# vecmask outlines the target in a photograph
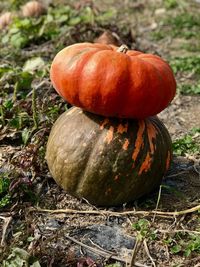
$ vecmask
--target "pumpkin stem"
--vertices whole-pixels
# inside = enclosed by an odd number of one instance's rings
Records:
[[[125,53],[125,55],[128,50],[128,47],[124,44],[122,44],[117,50],[117,52]]]

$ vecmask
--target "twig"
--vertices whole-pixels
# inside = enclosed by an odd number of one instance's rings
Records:
[[[176,176],[184,174],[189,172],[191,170],[189,169],[187,170],[181,171],[177,173],[170,175],[165,176],[165,178],[169,178],[176,177]]]
[[[145,238],[143,241],[143,244],[147,255],[151,261],[153,266],[156,267],[156,265],[153,259],[150,254],[146,240]]]
[[[102,250],[103,251],[107,252],[107,251],[103,249],[103,248],[92,241],[91,238],[88,238],[88,239],[91,243],[92,244],[98,249]]]
[[[200,172],[197,168],[197,165],[193,165],[193,167],[196,173],[200,176]]]
[[[84,200],[89,206],[93,208],[93,209],[98,211],[99,209],[88,201],[87,199],[83,198],[81,199]]]
[[[15,102],[17,98],[17,94],[19,89],[19,82],[16,82],[14,86],[13,97],[12,96],[12,101]]]
[[[5,246],[6,233],[9,225],[12,219],[11,215],[10,217],[6,217],[0,216],[0,219],[4,220],[4,222],[2,232],[2,236],[0,246]]]
[[[157,215],[176,216],[182,215],[195,212],[199,210],[200,210],[200,204],[198,205],[193,207],[185,210],[176,211],[172,212],[167,212],[154,210],[148,211],[129,211],[117,212],[105,210],[84,210],[64,209],[60,209],[54,210],[46,209],[31,207],[29,210],[29,212],[41,212],[53,214],[59,213],[76,214],[87,214],[100,215],[117,216],[136,215],[140,215],[147,216],[156,214]]]
[[[34,129],[36,130],[38,127],[38,121],[36,107],[36,93],[34,88],[33,87],[32,94],[32,106],[33,120],[34,125],[33,128]]]
[[[82,247],[83,247],[89,250],[98,255],[100,255],[104,257],[108,257],[112,259],[116,260],[120,262],[126,263],[127,262],[123,259],[112,254],[111,252],[99,249],[92,247],[89,246],[83,243],[68,235],[65,235],[66,238],[79,245]],[[135,261],[134,266],[139,267],[148,267],[144,265],[137,262],[136,263]]]
[[[180,232],[185,233],[183,232],[188,233],[200,235],[200,232],[198,231],[190,230],[186,229],[182,229],[170,230],[159,229],[157,230],[161,233],[179,233]]]
[[[155,211],[157,211],[160,201],[162,190],[162,185],[160,185],[158,195],[156,206]],[[155,220],[156,214],[155,212],[152,220],[153,223]]]
[[[133,267],[135,265],[135,261],[136,255],[141,246],[142,242],[142,241],[137,238],[136,239],[135,245],[133,249],[131,258],[130,263],[130,267]]]
[[[169,249],[167,244],[164,245],[167,259],[168,262],[170,260]]]

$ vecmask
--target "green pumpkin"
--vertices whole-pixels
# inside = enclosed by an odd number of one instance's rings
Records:
[[[50,172],[57,183],[68,193],[79,198],[84,198],[94,205],[107,206],[118,205],[132,201],[150,192],[161,183],[162,178],[169,167],[172,155],[171,146],[171,139],[167,130],[161,121],[156,117],[151,117],[144,120],[132,120],[112,118],[107,118],[86,112],[78,108],[74,107],[62,114],[55,123],[51,131],[47,145],[46,157]]]

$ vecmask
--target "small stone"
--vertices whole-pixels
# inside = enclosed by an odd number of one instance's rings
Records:
[[[154,14],[157,16],[163,15],[166,11],[166,9],[164,8],[159,8],[155,10]]]
[[[158,24],[155,22],[153,22],[150,26],[149,28],[152,30],[155,30],[157,28]]]

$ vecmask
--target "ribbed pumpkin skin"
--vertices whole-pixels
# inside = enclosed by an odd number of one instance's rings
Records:
[[[142,120],[109,119],[86,112],[78,108],[73,108],[62,114],[55,123],[51,131],[47,145],[46,159],[51,173],[57,183],[70,194],[77,197],[86,199],[90,202],[96,205],[105,206],[119,205],[136,199],[149,192],[160,184],[162,178],[169,166],[171,159],[171,140],[167,130],[157,117],[152,117],[148,119]]]
[[[55,57],[52,63],[50,73],[51,80],[54,87],[57,91],[65,100],[73,105],[96,114],[110,117],[131,118],[135,118],[140,119],[155,115],[162,111],[171,101],[174,97],[176,89],[176,84],[173,73],[169,65],[158,56],[129,50],[125,53],[116,51],[119,48],[111,45],[101,44],[82,43],[69,46],[60,51]]]

